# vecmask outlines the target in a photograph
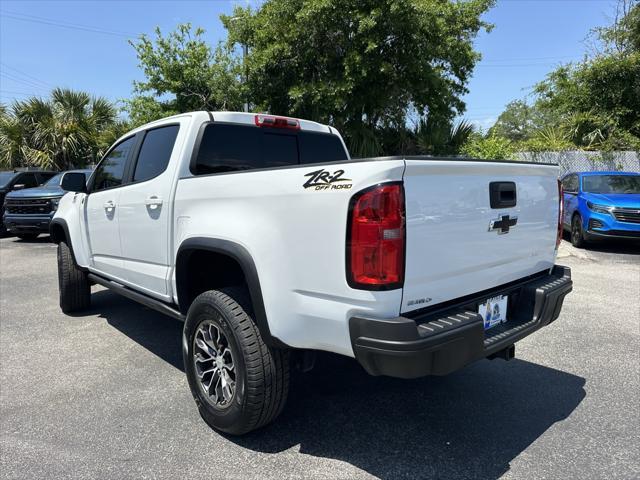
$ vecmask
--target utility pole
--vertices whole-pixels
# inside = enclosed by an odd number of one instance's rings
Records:
[[[248,82],[248,71],[246,61],[246,59],[248,55],[248,46],[246,42],[242,44],[243,52],[243,58],[244,78],[244,82],[246,86]],[[247,91],[244,106],[244,112],[249,112],[248,93]]]
[[[248,80],[248,70],[246,61],[248,56],[248,45],[245,39],[241,43],[243,55],[243,65],[244,75],[243,82],[246,87]],[[249,104],[248,91],[246,94],[244,105],[244,112],[249,112]],[[243,19],[239,16],[235,16],[230,19],[231,23]]]

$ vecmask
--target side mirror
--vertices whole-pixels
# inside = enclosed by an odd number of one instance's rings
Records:
[[[21,190],[25,188],[25,185],[23,184],[16,184],[13,186],[13,190]]]
[[[60,185],[62,189],[66,191],[86,193],[87,192],[86,179],[85,174],[80,172],[68,172],[62,175],[62,179]]]

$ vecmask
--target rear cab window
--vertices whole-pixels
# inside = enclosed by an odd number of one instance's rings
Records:
[[[348,160],[348,156],[339,137],[334,134],[301,130],[292,130],[269,128],[261,128],[248,125],[212,123],[205,125],[198,150],[191,166],[192,174],[199,175],[230,172],[328,162]]]
[[[138,156],[133,176],[133,182],[139,182],[149,180],[159,175],[165,171],[168,165],[174,146],[179,129],[179,125],[169,125],[156,128],[146,131]]]

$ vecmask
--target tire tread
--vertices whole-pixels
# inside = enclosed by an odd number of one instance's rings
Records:
[[[246,384],[245,388],[246,400],[241,422],[228,432],[239,435],[262,427],[273,421],[283,410],[288,395],[290,375],[289,364],[289,351],[267,346],[251,316],[250,300],[247,290],[238,286],[217,290],[210,290],[199,295],[194,302],[216,303],[226,314],[226,320],[234,332],[244,359]]]
[[[66,242],[63,241],[58,244],[58,271],[59,281],[60,307],[64,313],[70,313],[88,308],[90,305],[90,284],[88,278],[87,273],[81,270],[76,264],[70,249]]]

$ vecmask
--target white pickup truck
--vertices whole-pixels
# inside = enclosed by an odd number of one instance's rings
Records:
[[[293,118],[226,112],[195,112],[171,117],[142,126],[119,139],[98,165],[88,183],[76,173],[65,174],[61,184],[68,192],[61,200],[49,232],[58,246],[60,305],[65,313],[89,307],[92,284],[99,284],[161,312],[185,321],[183,339],[184,364],[190,388],[203,418],[213,427],[232,434],[242,434],[271,422],[283,408],[288,391],[291,356],[297,356],[301,365],[310,366],[313,351],[324,350],[355,358],[370,374],[405,378],[446,374],[481,358],[513,358],[515,342],[557,319],[565,296],[573,288],[569,269],[554,264],[562,228],[560,191],[557,166],[524,163],[417,157],[350,158],[340,134],[332,127]]]

